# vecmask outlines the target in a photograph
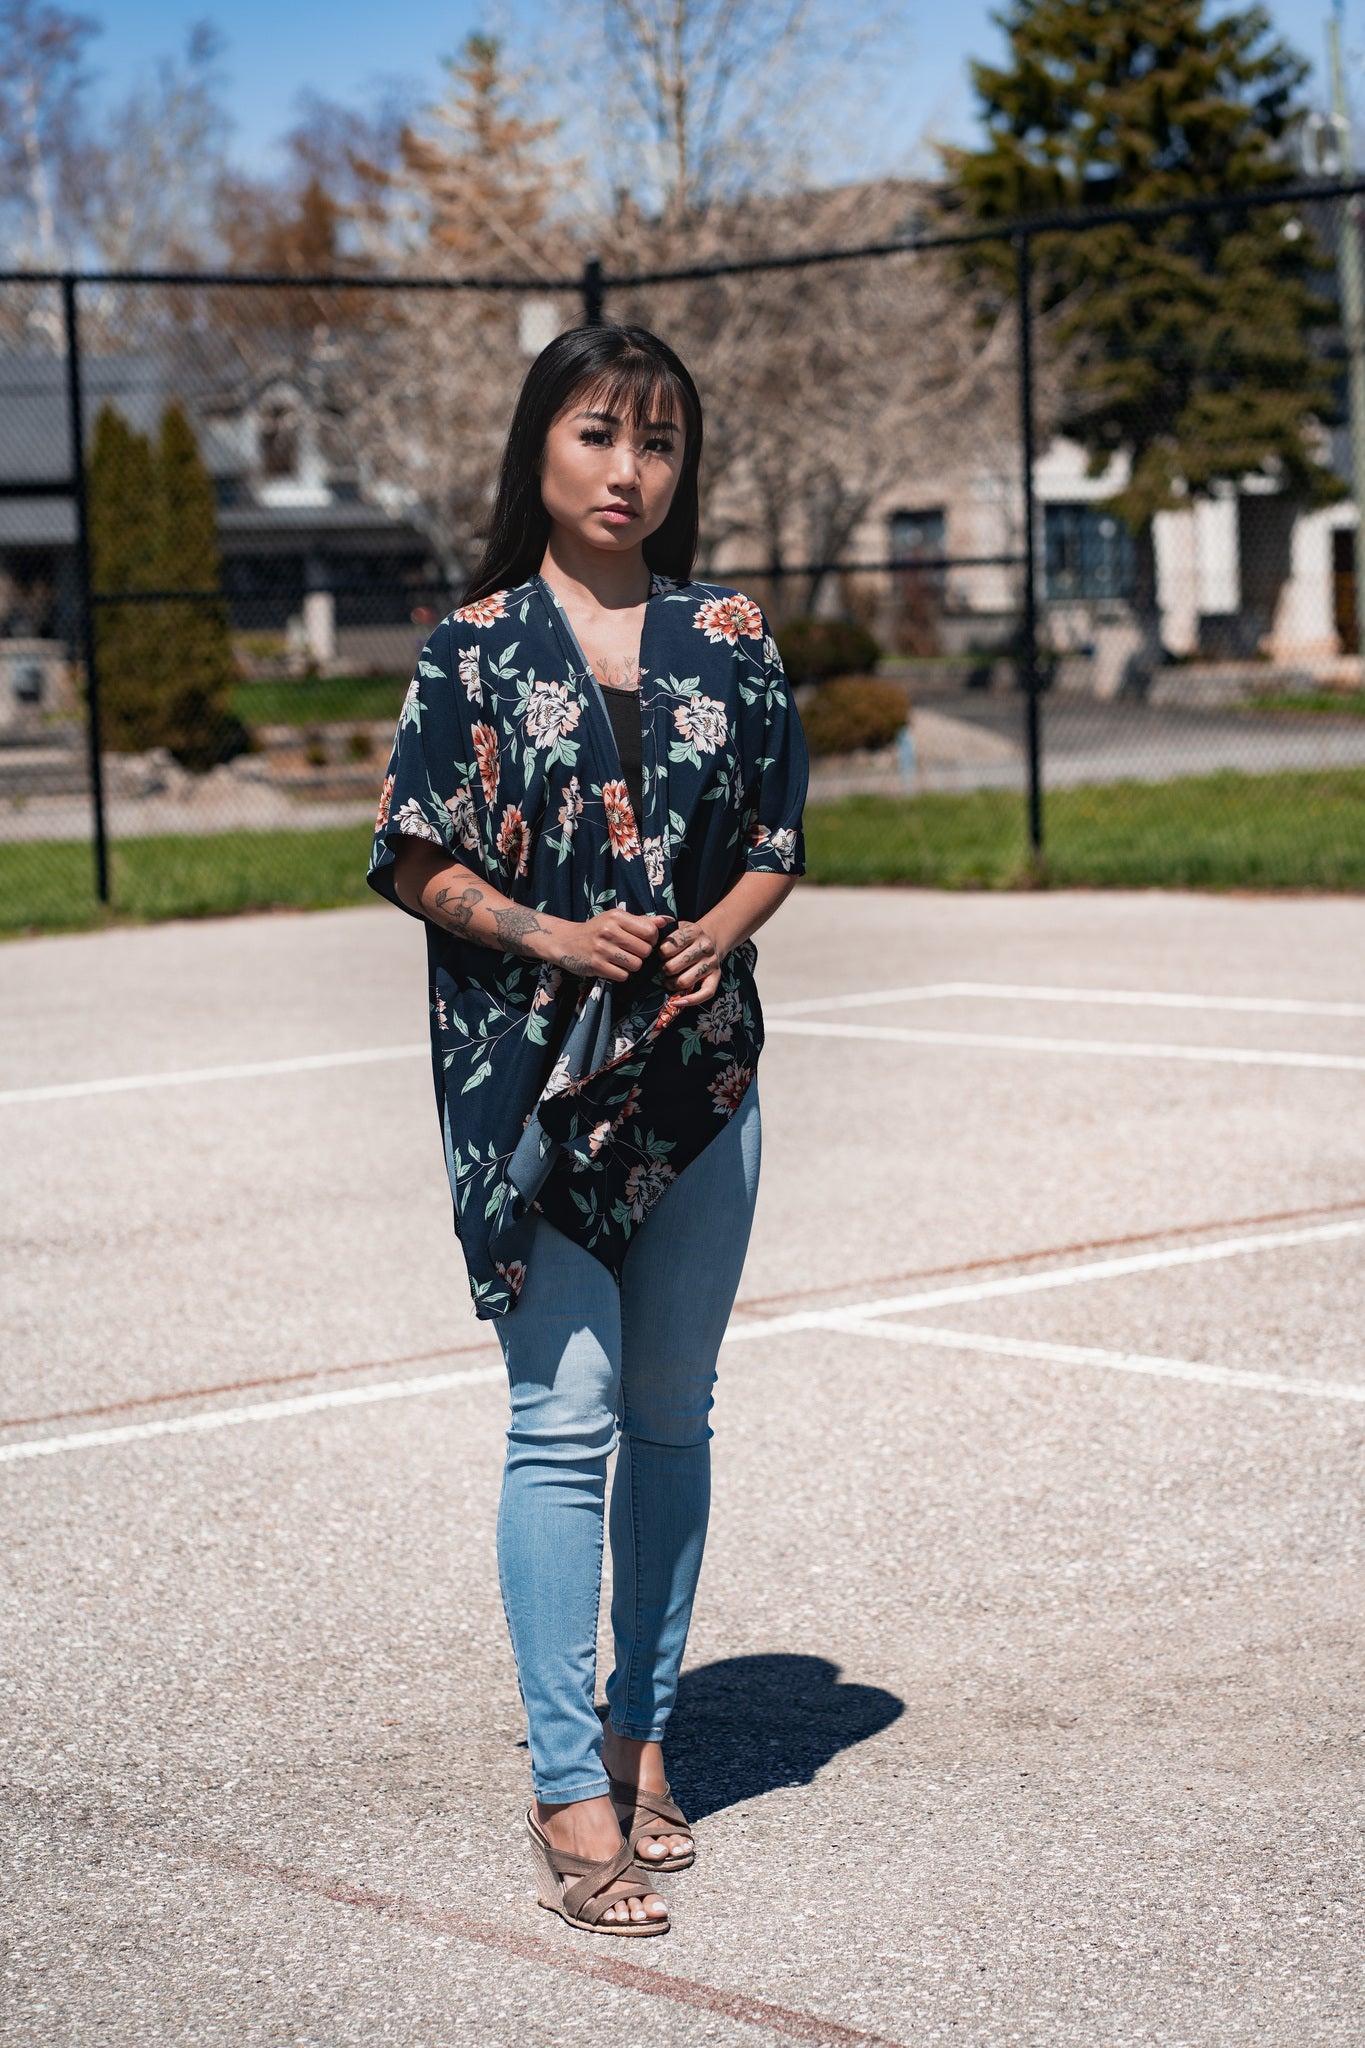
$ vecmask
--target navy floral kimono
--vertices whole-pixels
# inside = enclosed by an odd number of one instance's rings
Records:
[[[801,818],[807,783],[806,744],[777,649],[757,605],[721,586],[653,579],[640,650],[644,816],[634,817],[605,703],[563,611],[542,577],[457,609],[432,632],[405,700],[381,797],[368,881],[393,902],[394,846],[406,835],[435,843],[516,903],[580,923],[613,906],[690,920],[704,916],[744,872],[803,873]],[[479,1317],[509,1313],[523,1283],[536,1210],[619,1276],[632,1235],[667,1187],[733,1115],[753,1077],[764,1037],[750,940],[730,953],[710,1004],[684,1008],[663,982],[656,959],[623,983],[582,980],[557,968],[482,947],[426,920],[433,1066],[458,1232]]]

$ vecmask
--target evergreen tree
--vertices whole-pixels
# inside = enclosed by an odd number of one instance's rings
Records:
[[[201,601],[160,605],[162,742],[188,767],[203,769],[241,750],[242,736],[230,706],[235,673],[225,604]],[[160,588],[167,591],[214,592],[222,587],[213,487],[182,406],[173,402],[163,416],[157,454],[157,549]]]
[[[216,591],[222,586],[213,492],[189,423],[178,403],[166,408],[156,448],[107,403],[97,418],[88,469],[92,580],[95,591]],[[242,750],[247,738],[230,708],[235,675],[225,605],[210,601],[99,606],[97,642],[104,741],[112,751],[133,752],[167,746],[184,765],[201,770]]]
[[[147,437],[133,432],[119,413],[106,402],[97,417],[88,464],[88,508],[93,586],[96,592],[151,590],[157,587],[159,525],[152,451]],[[114,751],[136,752],[161,743],[160,654],[156,605],[101,605],[96,612],[96,641],[104,744]]]
[[[1322,465],[1319,419],[1331,407],[1330,379],[1312,337],[1333,311],[1314,288],[1321,253],[1288,209],[1267,206],[1035,238],[1039,301],[1058,345],[1074,353],[1076,369],[1059,425],[1088,449],[1095,474],[1118,452],[1129,455],[1130,481],[1112,502],[1137,536],[1138,609],[1150,622],[1156,613],[1152,515],[1214,485],[1259,473],[1302,501],[1332,496],[1338,487]],[[988,141],[981,150],[948,153],[958,188],[978,222],[1091,206],[1148,206],[1267,190],[1294,178],[1289,148],[1307,65],[1271,34],[1269,17],[1259,6],[1214,16],[1206,0],[1016,0],[998,20],[1010,40],[1009,63],[971,67]]]

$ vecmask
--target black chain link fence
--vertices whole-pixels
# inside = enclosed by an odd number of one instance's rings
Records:
[[[556,331],[587,317],[640,321],[675,342],[702,384],[710,440],[701,574],[742,584],[781,628],[815,743],[810,840],[816,878],[970,883],[1032,879],[1353,887],[1365,885],[1365,698],[1360,686],[1354,488],[1344,366],[1361,338],[1331,302],[1338,239],[1357,235],[1355,182],[1140,213],[1127,211],[622,279],[592,261],[578,277],[546,281],[68,276],[0,278],[0,900],[7,929],[82,923],[102,900],[142,916],[355,898],[384,757],[417,648],[461,593],[514,395],[529,360]],[[1167,452],[1172,480],[1156,513],[1134,510],[1134,455],[1181,365],[1109,361],[1127,430],[1106,453],[1078,420],[1076,350],[1048,307],[1049,252],[1120,225],[1137,236],[1195,223],[1213,252],[1265,206],[1282,234],[1312,238],[1323,294],[1311,485],[1262,460],[1230,475],[1190,438]],[[1270,350],[1229,382],[1232,395],[1295,403]]]

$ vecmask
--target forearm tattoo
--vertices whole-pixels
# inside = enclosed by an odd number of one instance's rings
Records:
[[[433,900],[433,913],[438,921],[463,937],[494,950],[508,951],[533,958],[525,942],[531,934],[545,931],[546,927],[535,911],[516,905],[499,908],[487,907],[485,892],[474,884],[460,889],[447,885],[436,890]],[[475,930],[473,921],[476,912],[485,906],[493,928],[492,932]]]

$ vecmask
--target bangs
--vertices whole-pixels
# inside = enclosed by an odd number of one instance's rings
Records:
[[[639,431],[651,427],[669,426],[693,440],[695,428],[687,395],[679,380],[665,366],[642,355],[628,357],[601,375],[585,384],[570,397],[569,406],[608,413]]]

